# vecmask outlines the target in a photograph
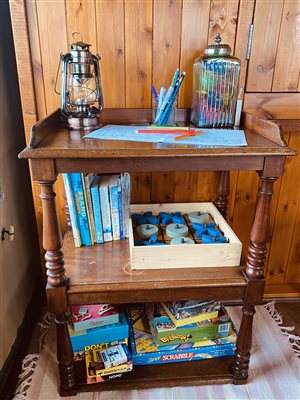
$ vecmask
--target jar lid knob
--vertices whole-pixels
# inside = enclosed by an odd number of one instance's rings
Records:
[[[220,45],[222,39],[221,38],[220,33],[217,33],[215,39],[215,41],[216,45]]]

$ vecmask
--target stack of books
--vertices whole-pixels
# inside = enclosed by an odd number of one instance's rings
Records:
[[[117,175],[105,175],[101,176],[97,174],[63,173],[63,178],[69,210],[75,246],[79,247],[83,245],[88,246],[98,243],[102,243],[114,240],[120,240],[129,237],[130,190],[130,176],[127,172]]]
[[[157,303],[149,303],[145,306],[143,305],[131,307],[127,309],[129,321],[130,338],[133,362],[134,365],[144,365],[196,360],[233,355],[236,348],[236,331],[228,314],[220,302],[206,302],[202,301],[184,302],[178,302]]]

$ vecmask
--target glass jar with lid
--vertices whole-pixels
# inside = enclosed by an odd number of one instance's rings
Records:
[[[195,60],[193,68],[193,100],[191,114],[191,122],[197,126],[202,127],[231,127],[234,125],[236,104],[238,93],[238,87],[240,68],[240,60],[230,55],[231,49],[229,45],[221,44],[221,39],[220,34],[216,34],[215,44],[207,47],[204,52],[204,56]]]

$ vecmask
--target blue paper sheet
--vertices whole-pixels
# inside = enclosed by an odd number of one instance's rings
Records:
[[[223,129],[200,129],[204,132],[198,136],[193,136],[189,138],[178,141],[176,141],[174,137],[184,134],[184,129],[181,134],[159,133],[155,134],[147,133],[145,134],[137,133],[137,130],[146,128],[145,126],[123,125],[106,125],[106,126],[90,133],[84,136],[84,138],[92,139],[113,140],[121,140],[143,142],[174,144],[180,145],[183,144],[197,145],[200,147],[234,147],[247,146],[245,135],[243,130]]]

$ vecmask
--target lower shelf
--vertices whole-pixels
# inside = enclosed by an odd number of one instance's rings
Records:
[[[87,385],[84,380],[85,376],[85,368],[84,363],[77,363],[76,368],[76,374],[78,385],[75,392],[90,391],[113,390],[142,389],[159,387],[188,386],[210,384],[221,384],[233,382],[233,376],[231,370],[231,366],[234,360],[234,356],[195,361],[143,366],[135,366],[133,376],[119,380],[112,380],[114,381]],[[61,395],[65,396],[71,394],[70,392],[61,390]]]

